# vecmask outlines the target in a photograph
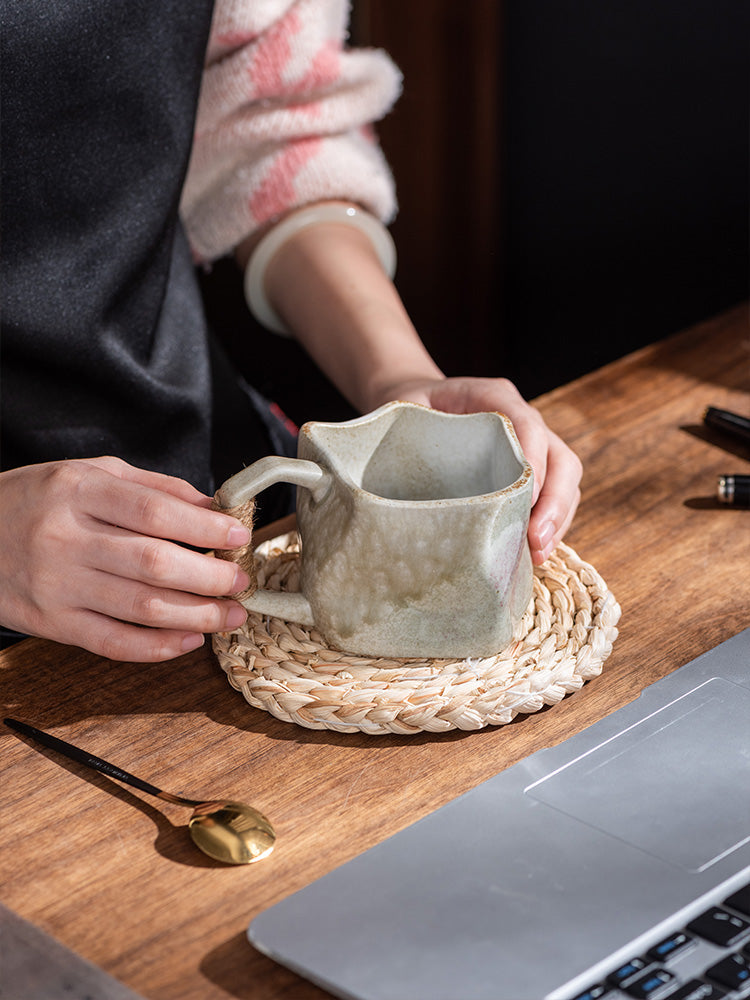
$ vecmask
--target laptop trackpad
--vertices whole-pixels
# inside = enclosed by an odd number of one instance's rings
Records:
[[[525,790],[532,797],[665,861],[694,872],[704,870],[750,839],[750,689],[714,677]]]

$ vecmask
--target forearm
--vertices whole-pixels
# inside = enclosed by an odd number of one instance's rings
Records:
[[[269,263],[266,273],[265,288],[269,301],[294,336],[350,402],[363,413],[369,411],[392,397],[390,390],[408,382],[442,378],[442,374],[422,343],[391,281],[385,273],[369,239],[357,229],[340,223],[320,223],[297,233],[284,243]]]

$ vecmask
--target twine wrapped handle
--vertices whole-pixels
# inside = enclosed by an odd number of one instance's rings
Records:
[[[327,496],[332,484],[332,474],[325,471],[315,462],[286,456],[265,456],[237,473],[224,483],[214,496],[216,509],[240,519],[252,532],[252,514],[256,495],[278,482],[286,482],[309,489],[314,500],[321,501]],[[312,626],[314,620],[309,602],[304,594],[273,591],[257,584],[252,541],[240,551],[225,550],[222,557],[239,563],[251,579],[251,586],[235,597],[248,610]]]
[[[234,507],[229,508],[222,505],[219,499],[220,490],[213,497],[212,509],[236,518],[244,524],[250,532],[250,538],[247,544],[238,548],[213,550],[215,557],[238,564],[248,575],[250,582],[247,588],[231,596],[236,600],[240,601],[254,594],[258,586],[257,573],[255,568],[253,540],[252,536],[255,508],[255,498],[252,497]]]

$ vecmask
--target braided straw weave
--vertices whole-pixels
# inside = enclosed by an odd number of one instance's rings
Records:
[[[557,702],[600,673],[617,635],[620,607],[595,569],[562,543],[542,566],[535,568],[533,597],[511,643],[494,657],[464,660],[367,658],[330,649],[316,630],[252,612],[241,629],[214,635],[213,647],[231,685],[253,706],[306,728],[373,734],[412,734],[420,731],[473,730],[509,723],[518,713],[530,713]],[[262,544],[256,552],[259,586],[279,590],[298,590],[299,546],[295,531]]]

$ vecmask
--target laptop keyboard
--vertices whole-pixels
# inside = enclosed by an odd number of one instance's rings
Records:
[[[643,955],[636,956],[608,975],[604,981],[595,984],[576,996],[573,1000],[709,1000],[750,998],[750,882],[717,904],[713,905],[646,951]]]

